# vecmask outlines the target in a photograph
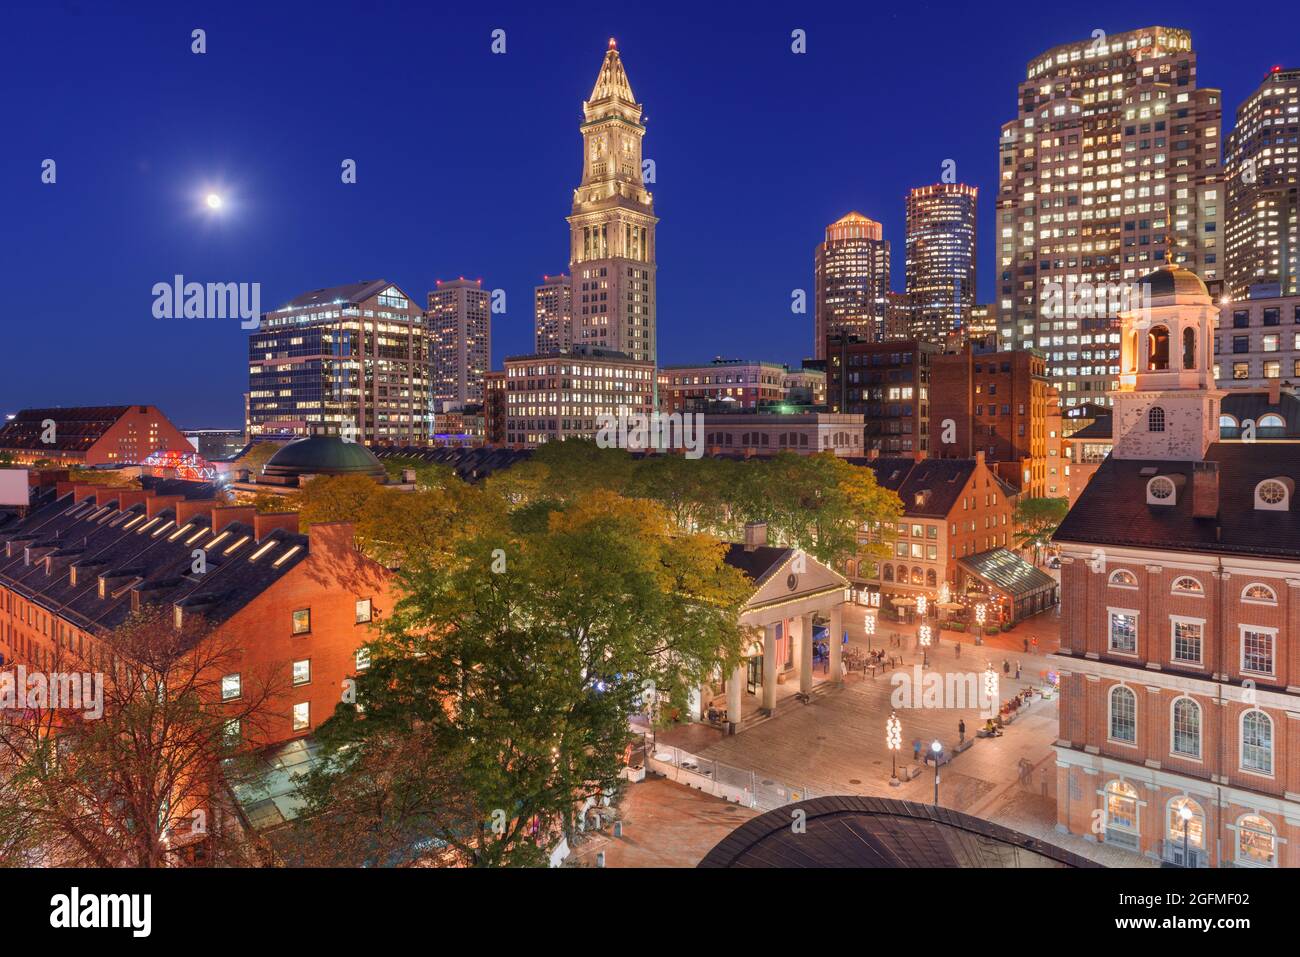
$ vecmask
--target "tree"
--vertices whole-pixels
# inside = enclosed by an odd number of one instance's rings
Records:
[[[1013,517],[1017,528],[1016,537],[1022,547],[1034,547],[1035,565],[1039,563],[1042,549],[1047,546],[1059,525],[1069,511],[1069,498],[1057,498],[1039,497],[1037,498],[1020,498],[1016,504]]]
[[[365,838],[328,847],[330,863],[412,864],[431,860],[477,865],[539,865],[557,835],[574,832],[576,811],[585,800],[612,792],[630,739],[628,717],[654,698],[684,709],[691,691],[712,675],[738,665],[746,639],[736,619],[751,584],[724,560],[725,546],[706,536],[677,534],[663,507],[598,489],[575,497],[540,523],[528,508],[482,520],[438,560],[402,566],[402,598],[371,649],[371,667],[358,678],[356,706],[342,704],[319,731],[324,757],[301,784],[307,811],[296,824],[304,847],[321,847],[342,821]]]
[[[252,770],[244,743],[262,735],[282,678],[274,674],[258,675],[243,667],[240,699],[223,704],[220,677],[236,669],[237,650],[230,639],[217,637],[198,620],[178,631],[163,610],[151,608],[134,615],[111,635],[112,659],[101,666],[102,707],[72,711],[46,699],[0,722],[0,864],[111,867],[167,867],[178,844],[199,843],[211,864],[249,865],[256,858],[238,826],[229,788]],[[78,666],[64,657],[55,663],[56,674]]]

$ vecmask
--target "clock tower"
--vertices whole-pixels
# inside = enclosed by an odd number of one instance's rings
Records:
[[[1113,456],[1117,459],[1201,461],[1210,445],[1218,440],[1220,401],[1225,393],[1217,389],[1213,369],[1213,331],[1218,312],[1203,282],[1192,272],[1176,264],[1167,264],[1138,282],[1142,300],[1137,308],[1120,312],[1121,332],[1120,385],[1113,397]]]
[[[655,224],[651,195],[644,187],[642,151],[642,105],[635,101],[615,40],[611,39],[590,98],[583,103],[583,173],[568,220],[571,232],[570,269],[572,280],[572,346],[593,346],[620,351],[638,360],[656,360],[656,297]]]

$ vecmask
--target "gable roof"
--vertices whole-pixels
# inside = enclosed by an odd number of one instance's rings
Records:
[[[949,459],[931,458],[918,461],[903,457],[884,457],[876,459],[856,458],[845,459],[851,464],[871,468],[875,473],[878,484],[898,494],[903,503],[904,515],[910,517],[945,518],[950,512],[975,471],[977,463],[975,459]],[[1004,494],[1016,494],[989,470],[990,483],[995,481]]]
[[[328,305],[337,303],[355,305],[371,298],[390,286],[394,286],[412,303],[411,297],[393,283],[383,279],[368,280],[310,291],[296,297],[276,310]]]
[[[64,451],[85,451],[91,448],[132,406],[118,406],[22,409],[0,431],[0,449],[10,449]],[[55,424],[52,443],[42,442],[42,436],[48,433],[44,425],[48,419]]]
[[[1120,460],[1111,455],[1102,463],[1053,536],[1057,542],[1120,546],[1295,559],[1300,557],[1300,502],[1293,495],[1289,511],[1263,511],[1254,509],[1254,489],[1264,479],[1284,477],[1300,485],[1300,443],[1257,443],[1221,442],[1211,444],[1205,460],[1219,465],[1219,510],[1216,518],[1192,517],[1193,461]],[[1182,483],[1173,505],[1147,505],[1146,485],[1156,474],[1174,477]]]
[[[724,559],[725,562],[741,571],[758,586],[762,585],[771,575],[783,566],[786,561],[793,553],[794,549],[769,546],[759,546],[747,551],[744,543],[729,543]]]
[[[958,559],[959,565],[981,578],[991,583],[1004,592],[1013,596],[1025,596],[1056,587],[1057,582],[1053,577],[1005,548],[996,548]]]

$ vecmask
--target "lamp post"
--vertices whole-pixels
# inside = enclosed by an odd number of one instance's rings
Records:
[[[917,597],[917,613],[923,620],[927,609],[927,598],[924,594]]]
[[[934,803],[937,808],[939,802],[939,785],[940,781],[939,766],[939,756],[942,751],[942,746],[940,741],[936,739],[932,742],[931,749],[933,753],[935,765],[935,772],[934,785],[935,789]]]
[[[892,760],[892,770],[890,786],[899,786],[900,782],[897,775],[897,753],[901,746],[901,723],[897,717],[896,713],[892,713],[887,720],[886,736],[887,746],[891,752]]]
[[[976,605],[975,612],[976,621],[978,626],[978,631],[976,635],[975,642],[977,645],[982,644],[982,638],[986,613],[986,605],[982,602]]]
[[[1178,812],[1183,825],[1183,848],[1184,854],[1183,867],[1190,867],[1189,846],[1189,827],[1193,814],[1188,802],[1185,798],[1184,801]]]
[[[984,676],[984,689],[989,712],[987,717],[991,719],[997,715],[996,709],[998,705],[999,691],[999,677],[991,662],[987,661]]]
[[[930,626],[923,624],[918,628],[918,640],[923,652],[923,668],[928,666],[928,648],[931,642],[931,631]]]
[[[874,635],[876,631],[876,624],[875,615],[867,614],[864,618],[864,632],[865,636],[869,637]]]

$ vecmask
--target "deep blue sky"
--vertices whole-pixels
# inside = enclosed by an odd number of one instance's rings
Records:
[[[5,132],[0,157],[0,261],[5,293],[0,313],[0,411],[37,406],[156,402],[182,427],[239,426],[246,383],[246,335],[233,320],[155,320],[151,286],[181,272],[189,281],[260,281],[265,309],[306,290],[378,276],[397,282],[421,303],[435,279],[467,275],[508,291],[508,314],[494,317],[494,361],[532,349],[532,288],[544,274],[567,269],[567,215],[580,170],[579,105],[591,89],[609,36],[617,37],[635,94],[647,109],[646,155],[657,163],[660,362],[693,361],[723,354],[796,362],[811,351],[811,317],[790,315],[791,289],[812,287],[812,251],[826,224],[853,208],[882,221],[894,247],[895,287],[902,285],[903,197],[909,187],[938,180],[942,161],[956,159],[958,177],[980,187],[980,300],[992,294],[994,199],[998,128],[1015,113],[1015,91],[1027,61],[1055,44],[1159,23],[1190,28],[1199,56],[1199,84],[1224,89],[1225,136],[1236,106],[1278,61],[1297,66],[1298,12],[1247,22],[1223,4],[1044,3],[754,3],[718,9],[704,3],[511,4],[351,3],[100,3],[48,0],[0,10],[0,96]],[[226,189],[231,204],[219,220],[197,213],[209,183]],[[208,53],[190,53],[190,31],[207,29]],[[344,158],[358,161],[358,184],[339,182]],[[507,30],[507,54],[490,54],[490,32]],[[808,33],[808,54],[790,53],[790,31]],[[40,184],[45,158],[57,160],[57,185]]]

